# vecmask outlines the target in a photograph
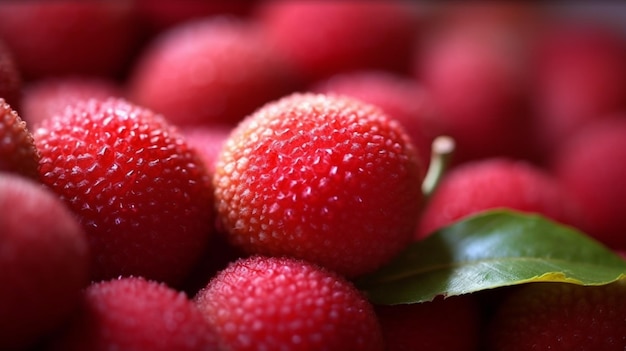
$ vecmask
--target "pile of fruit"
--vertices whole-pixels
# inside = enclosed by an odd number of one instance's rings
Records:
[[[610,350],[626,350],[626,62],[626,29],[600,18],[565,15],[556,7],[510,3],[434,5],[408,1],[309,1],[263,0],[244,2],[154,0],[66,1],[0,2],[0,210],[0,350]]]

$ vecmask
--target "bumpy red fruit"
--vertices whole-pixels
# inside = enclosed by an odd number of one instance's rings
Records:
[[[336,75],[326,80],[320,81],[313,85],[312,90],[317,92],[347,95],[378,106],[386,113],[403,125],[416,148],[422,164],[428,165],[431,155],[431,145],[434,139],[443,133],[438,125],[438,120],[427,92],[416,80],[389,72],[368,70],[341,74]]]
[[[500,351],[552,350],[556,351],[587,350],[620,351],[626,349],[626,305],[623,301],[626,297],[626,284],[623,280],[606,286],[584,286],[562,283],[535,283],[524,286],[514,292],[499,305],[486,333],[488,350]]]
[[[249,252],[273,255],[288,255],[309,260],[350,276],[355,276],[375,269],[390,259],[410,242],[422,200],[420,188],[423,172],[413,146],[401,126],[376,107],[350,98],[318,94],[294,94],[262,107],[237,127],[226,142],[218,160],[214,181],[218,214],[232,242]]]
[[[87,238],[84,232],[72,214],[54,194],[36,183],[25,178],[0,172],[0,317],[0,350],[23,350],[44,338],[67,321],[76,307],[80,291],[88,284],[89,266],[89,254]]]
[[[89,237],[94,256],[93,279],[102,279],[126,275],[138,275],[175,284],[182,279],[204,250],[213,226],[212,213],[212,190],[209,176],[196,152],[188,146],[184,138],[159,115],[119,99],[111,99],[106,101],[94,100],[79,103],[58,117],[46,120],[36,132],[36,145],[41,154],[40,173],[43,182],[57,193],[78,216]]]
[[[384,350],[381,332],[372,306],[353,285],[337,274],[306,262],[290,258],[253,256],[233,263],[218,274],[196,297],[197,304],[216,331],[221,346],[225,349],[236,351],[251,350]]]
[[[12,107],[7,104],[4,99],[0,98],[0,171],[11,172],[34,179],[38,179],[38,168],[39,154],[36,149],[32,134],[27,128],[26,124]]]
[[[567,193],[556,178],[547,172],[525,161],[501,158],[493,158],[470,162],[453,169],[444,177],[425,207],[418,227],[417,238],[423,238],[435,231],[467,216],[483,211],[496,208],[505,208],[530,213],[540,214],[562,223],[574,226],[580,229],[584,228],[585,218],[574,198]]]
[[[211,328],[195,305],[186,295],[163,284],[135,277],[130,277],[96,283],[88,287],[83,293],[80,311],[66,329],[60,331],[59,335],[52,341],[49,350],[79,351],[84,350],[102,351],[115,349],[129,351],[156,350],[204,351],[218,349],[215,333]]]

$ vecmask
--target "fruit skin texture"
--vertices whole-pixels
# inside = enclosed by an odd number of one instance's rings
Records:
[[[385,113],[394,118],[404,127],[416,148],[416,150],[423,165],[428,165],[431,155],[431,145],[436,136],[443,135],[428,94],[424,88],[416,81],[406,76],[384,71],[365,70],[334,75],[328,79],[317,82],[309,89],[315,92],[346,95],[380,107]]]
[[[574,198],[570,196],[552,174],[525,161],[502,158],[491,158],[466,163],[450,170],[444,177],[425,207],[418,225],[417,238],[421,239],[429,235],[434,231],[470,215],[489,209],[504,208],[530,213],[540,214],[564,224],[571,225],[580,229],[584,227],[585,218]]]
[[[181,134],[161,117],[148,110],[119,99],[91,100],[79,103],[56,118],[45,120],[35,133],[36,145],[41,154],[40,175],[43,182],[60,196],[78,217],[88,235],[94,258],[92,279],[97,280],[132,275],[137,275],[174,284],[183,279],[205,248],[213,228],[212,201],[212,189],[209,176],[196,152],[188,146]]]
[[[626,305],[624,301],[626,294],[626,283],[622,280],[605,286],[584,286],[562,283],[533,283],[522,286],[505,299],[497,309],[488,327],[486,337],[488,350],[501,351],[548,350],[561,351],[581,351],[586,350],[621,351],[626,348]]]
[[[223,17],[211,17],[182,24],[162,33],[145,49],[132,68],[128,83],[129,99],[140,105],[144,106],[164,115],[171,123],[182,126],[225,124],[234,126],[243,118],[265,103],[291,92],[295,85],[293,75],[285,61],[270,45],[254,23],[239,19]]]
[[[90,260],[87,238],[81,227],[72,214],[54,194],[34,181],[15,175],[0,172],[0,317],[0,350],[25,349],[47,336],[68,319],[77,306],[77,302],[81,289],[87,286],[89,274],[88,268]]]
[[[469,351],[478,349],[482,320],[480,305],[475,295],[466,295],[445,298],[438,297],[432,301],[421,303],[384,306],[376,306],[376,313],[382,328],[387,351],[411,351],[415,350],[446,351],[452,350],[459,351]]]
[[[27,128],[26,123],[9,104],[6,103],[4,99],[0,98],[0,172],[9,172],[21,175],[36,180],[38,179],[38,170],[39,154],[35,146],[32,133]]]
[[[624,182],[626,177],[626,118],[621,115],[617,118],[603,121],[590,125],[584,130],[573,136],[564,143],[555,154],[552,167],[559,180],[568,191],[577,198],[588,220],[584,228],[585,232],[614,249],[626,250],[626,205],[624,201],[626,197],[626,186]]]
[[[137,277],[129,277],[95,283],[89,286],[83,293],[80,311],[66,328],[60,331],[58,335],[50,344],[49,350],[77,350],[91,350],[95,351],[116,350],[136,351],[149,350],[176,350],[185,351],[218,350],[216,336],[196,306],[186,295],[163,284]]]
[[[274,257],[252,256],[232,263],[209,282],[208,286],[196,295],[195,300],[199,307],[216,331],[222,348],[234,351],[258,350],[383,350],[384,346],[379,325],[372,306],[353,285],[337,274],[305,261],[284,257]]]
[[[250,253],[291,256],[306,259],[349,276],[356,276],[375,269],[390,259],[410,242],[422,201],[420,187],[423,171],[407,135],[397,122],[391,119],[375,106],[345,97],[319,94],[294,94],[262,107],[237,127],[226,142],[217,163],[214,184],[218,215],[232,243]]]

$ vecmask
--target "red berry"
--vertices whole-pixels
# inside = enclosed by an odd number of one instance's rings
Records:
[[[163,114],[171,122],[177,125],[227,124],[234,125],[261,105],[291,91],[293,78],[283,59],[270,46],[254,24],[240,19],[211,17],[177,26],[159,35],[136,62],[129,80],[129,93],[134,102]]]
[[[4,42],[0,40],[0,97],[4,99],[9,104],[20,111],[21,106],[22,92],[22,79],[21,74],[18,70],[13,53],[9,49]]]
[[[424,238],[436,230],[468,216],[489,209],[505,208],[524,212],[541,214],[556,221],[582,228],[584,221],[577,205],[557,180],[553,176],[542,169],[524,161],[508,159],[494,158],[474,161],[458,166],[445,175],[427,204],[422,215],[417,233],[417,238]]]
[[[39,184],[17,176],[0,173],[0,317],[0,349],[4,350],[25,349],[47,336],[66,321],[77,305],[77,299],[82,288],[88,284],[89,253],[87,239],[79,224],[71,213],[57,197]]]
[[[111,99],[106,101],[92,100],[79,103],[56,118],[45,120],[36,132],[36,144],[41,154],[40,175],[44,183],[56,192],[76,214],[88,234],[94,256],[93,279],[113,278],[122,275],[138,275],[175,284],[181,280],[204,251],[213,227],[212,203],[212,189],[209,176],[198,154],[189,147],[183,137],[160,116],[123,100]]]
[[[536,130],[541,147],[550,154],[569,137],[600,119],[610,119],[626,110],[626,40],[621,32],[615,28],[596,22],[569,20],[569,22],[558,21],[544,29],[535,50],[535,66],[534,79],[536,112],[538,116]]]
[[[253,256],[233,263],[218,274],[195,298],[205,316],[217,332],[220,345],[225,349],[236,351],[249,350],[384,350],[381,331],[372,306],[353,285],[337,274],[306,262],[290,258]]]
[[[90,350],[94,351],[117,350],[133,351],[154,350],[200,351],[218,349],[215,333],[210,327],[197,307],[185,294],[172,289],[163,284],[141,278],[130,277],[96,283],[87,288],[82,297],[80,311],[72,321],[51,343],[50,350],[77,351]]]
[[[444,351],[470,351],[478,349],[480,332],[482,325],[480,307],[478,302],[474,295],[452,297],[444,299],[438,298],[430,302],[384,306],[377,306],[376,311],[383,333],[387,350],[394,351],[411,351],[415,350]]]
[[[182,131],[190,146],[195,147],[205,163],[207,169],[211,175],[215,173],[215,165],[216,163],[224,143],[229,136],[232,129],[231,127],[217,126],[211,127],[197,127],[185,128]]]
[[[458,147],[454,160],[457,164],[466,161],[489,157],[503,157],[530,158],[534,156],[533,145],[528,143],[531,133],[530,113],[528,103],[528,72],[525,40],[522,35],[512,30],[493,30],[495,28],[458,24],[431,34],[427,43],[421,49],[424,53],[415,56],[415,76],[422,82],[436,110],[437,117],[443,134],[453,137]]]
[[[67,107],[76,103],[81,100],[86,100],[93,98],[104,100],[113,97],[122,97],[123,94],[120,87],[112,80],[103,78],[80,76],[63,76],[38,80],[25,85],[22,101],[21,117],[31,126],[38,126],[42,120],[49,118],[55,115],[62,114]]]
[[[273,42],[289,58],[300,74],[310,81],[326,78],[334,74],[359,69],[380,69],[407,72],[421,19],[419,6],[412,2],[397,1],[266,1],[259,6],[257,17]]]
[[[306,259],[350,276],[355,276],[375,269],[390,259],[410,242],[422,201],[420,187],[423,171],[408,137],[400,125],[374,106],[345,97],[309,94],[295,94],[264,106],[237,127],[226,142],[217,164],[214,182],[218,215],[228,233],[231,242],[251,253],[292,256]]]
[[[500,351],[552,350],[557,351],[589,350],[620,351],[626,349],[626,305],[624,301],[626,297],[626,284],[623,280],[606,286],[584,286],[562,283],[538,283],[528,284],[515,290],[499,305],[487,331],[488,350]]]
[[[335,75],[328,79],[316,83],[310,90],[322,93],[330,93],[347,95],[378,106],[386,113],[397,120],[404,127],[416,148],[422,164],[428,165],[431,155],[430,151],[433,140],[442,133],[429,96],[423,87],[415,80],[404,76],[385,71],[359,71]]]
[[[1,97],[0,100],[0,172],[11,172],[34,179],[39,179],[38,168],[39,156],[34,143],[33,136],[27,128],[26,124],[12,107],[7,104]]]
[[[31,80],[53,75],[80,74],[112,75],[121,73],[130,57],[136,37],[133,8],[132,3],[127,1],[90,1],[71,0],[67,1],[0,1],[0,36],[14,55],[15,62],[24,78]]]
[[[563,143],[555,155],[553,166],[558,178],[569,192],[577,198],[588,220],[584,229],[590,235],[614,249],[626,249],[626,195],[626,120],[622,115],[612,120],[606,120],[589,126]]]

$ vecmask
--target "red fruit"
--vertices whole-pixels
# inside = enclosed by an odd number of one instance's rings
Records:
[[[596,22],[585,22],[572,20],[568,22],[558,21],[544,30],[535,50],[536,65],[534,75],[536,111],[539,116],[537,120],[536,131],[541,146],[550,154],[569,137],[582,130],[599,119],[609,119],[626,110],[626,40],[620,31]]]
[[[187,128],[182,131],[186,138],[189,145],[197,149],[198,152],[204,161],[208,171],[211,175],[215,173],[215,166],[220,152],[232,129],[231,127],[219,126],[214,126],[212,127],[197,127]]]
[[[141,278],[131,277],[107,281],[93,284],[86,289],[81,299],[81,309],[70,325],[59,334],[51,343],[50,350],[76,351],[91,350],[96,351],[114,350],[137,351],[150,350],[185,351],[218,350],[215,333],[204,319],[197,307],[185,294],[172,289],[163,284]]]
[[[626,349],[626,305],[624,301],[626,297],[626,283],[622,280],[606,286],[584,286],[562,283],[538,283],[528,284],[517,289],[501,303],[490,323],[487,335],[488,350],[501,351],[521,351],[530,350],[579,351],[588,350],[621,351]]]
[[[20,71],[26,79],[36,79],[46,76],[70,74],[87,74],[108,75],[121,74],[130,57],[135,41],[135,27],[132,1],[90,1],[71,0],[67,1],[0,1],[0,36],[6,43],[13,54]]]
[[[452,137],[458,146],[458,150],[455,154],[455,163],[490,157],[501,157],[530,158],[534,157],[533,145],[528,143],[531,134],[531,123],[528,102],[528,74],[526,44],[524,35],[515,31],[496,28],[458,24],[431,34],[428,42],[421,49],[424,53],[415,56],[415,76],[422,82],[430,97],[443,133]]]
[[[447,299],[438,298],[432,301],[423,303],[385,306],[376,306],[376,311],[383,333],[387,350],[392,351],[412,351],[416,350],[443,351],[469,351],[478,349],[481,326],[481,313],[479,304],[474,295],[469,295],[446,298]]]
[[[41,154],[40,175],[44,183],[58,194],[75,213],[88,234],[94,256],[93,279],[105,279],[125,275],[137,275],[174,284],[186,276],[194,263],[203,253],[213,227],[212,203],[212,190],[209,176],[196,152],[187,145],[183,137],[160,116],[123,100],[111,99],[105,101],[91,100],[77,104],[62,115],[45,121],[36,132],[36,144]]]
[[[135,0],[136,11],[144,23],[149,35],[158,35],[158,33],[185,22],[211,16],[228,15],[245,16],[250,13],[255,3],[254,1],[237,1],[233,2],[221,1],[174,0]]]
[[[310,90],[321,93],[331,93],[347,95],[378,106],[386,113],[402,124],[416,148],[423,165],[428,165],[431,155],[430,151],[432,142],[441,132],[428,95],[423,87],[416,81],[407,77],[383,71],[360,71],[340,74],[314,84]]]
[[[26,124],[14,110],[0,97],[0,172],[10,172],[34,179],[38,179],[39,175],[37,170],[39,159],[39,155],[36,149],[31,132],[27,129]]]
[[[626,249],[626,204],[624,200],[626,196],[626,162],[626,118],[620,116],[612,120],[608,120],[591,125],[566,141],[559,149],[555,155],[553,166],[559,180],[569,192],[577,198],[588,220],[584,228],[587,233],[614,249]]]
[[[89,256],[87,238],[73,215],[55,195],[36,183],[20,177],[0,172],[0,317],[0,350],[26,349],[48,335],[66,321],[77,305],[77,299],[82,288],[88,284]]]
[[[22,78],[15,61],[13,53],[9,51],[9,49],[4,42],[0,42],[0,97],[4,99],[9,104],[15,108],[20,109],[21,105],[22,91],[21,93],[22,85]]]
[[[353,285],[337,274],[306,262],[290,258],[253,256],[233,263],[221,272],[196,296],[195,300],[207,319],[217,332],[220,345],[225,349],[236,351],[251,350],[383,350],[384,346],[379,325],[372,306]]]
[[[347,275],[354,276],[373,270],[389,260],[410,242],[422,201],[420,186],[423,176],[423,169],[406,134],[399,124],[374,106],[346,97],[309,94],[295,94],[264,106],[237,127],[226,142],[217,164],[214,183],[218,215],[232,243],[251,253],[292,256],[309,260]]]
[[[292,90],[293,78],[284,61],[270,45],[254,24],[243,20],[211,17],[206,19],[185,23],[161,34],[142,54],[132,70],[129,82],[129,94],[135,102],[165,115],[168,120],[177,125],[225,124],[234,125],[263,104]]]
[[[420,14],[421,8],[413,2],[399,1],[265,1],[260,4],[257,16],[263,27],[276,45],[289,58],[300,74],[310,81],[322,79],[341,72],[363,69],[380,69],[407,72],[421,19]]]
[[[46,119],[64,112],[65,108],[82,100],[87,100],[91,98],[104,100],[111,97],[122,97],[123,94],[119,86],[114,81],[103,78],[79,76],[65,76],[39,80],[31,83],[25,86],[22,102],[21,116],[32,126],[36,126],[40,124],[42,120]]]
[[[496,158],[470,162],[452,169],[443,178],[425,207],[418,227],[417,238],[423,238],[429,235],[434,231],[473,214],[490,209],[503,208],[530,213],[540,214],[559,222],[581,228],[584,220],[580,215],[579,210],[573,200],[554,177],[542,169],[523,161]]]

